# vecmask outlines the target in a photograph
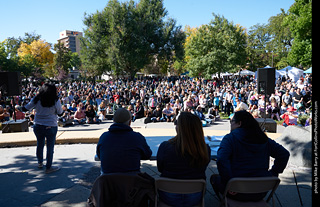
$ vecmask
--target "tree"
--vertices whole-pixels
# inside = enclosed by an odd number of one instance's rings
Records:
[[[1,53],[0,70],[3,71],[10,71],[14,72],[16,71],[21,72],[26,76],[27,76],[31,75],[33,70],[35,66],[35,62],[31,56],[25,58],[26,60],[27,61],[22,61],[20,57],[18,55],[18,50],[21,44],[24,43],[31,44],[31,42],[35,40],[39,40],[41,36],[34,33],[25,33],[24,37],[15,38],[13,37],[9,37],[2,42],[0,43]]]
[[[267,27],[268,32],[270,35],[270,41],[268,44],[268,50],[272,50],[272,60],[270,65],[279,68],[283,68],[289,65],[289,63],[287,57],[292,45],[293,39],[293,37],[289,26],[284,24],[285,20],[288,15],[288,12],[285,12],[282,8],[280,13],[275,16],[270,17],[269,20]]]
[[[142,0],[137,3],[132,1],[121,3],[116,0],[110,0],[104,10],[91,15],[86,15],[84,23],[87,27],[84,32],[85,34],[81,41],[82,50],[80,55],[84,68],[92,75],[100,75],[104,72],[111,71],[117,75],[128,74],[132,77],[140,70],[157,58],[163,62],[170,62],[173,56],[172,55],[173,50],[180,50],[177,41],[179,38],[175,21],[169,18],[166,22],[167,12],[163,6],[163,0]]]
[[[230,71],[245,65],[246,61],[246,31],[239,25],[235,25],[222,16],[213,14],[214,19],[207,25],[203,25],[195,30],[191,32],[191,36],[187,36],[185,45],[186,61],[186,66],[192,76],[196,76],[201,75],[209,78],[212,74]]]
[[[249,66],[249,69],[253,71],[257,70],[257,68],[261,68],[266,66],[270,64],[270,60],[269,55],[273,55],[272,54],[268,52],[267,48],[271,38],[270,34],[268,32],[267,25],[263,24],[257,24],[251,27],[250,27],[247,38],[247,50]]]
[[[288,60],[291,65],[306,67],[312,65],[312,0],[295,0],[295,3],[291,6],[289,10],[289,14],[286,18],[284,24],[289,26],[294,38],[292,45],[291,50],[288,55]]]
[[[22,42],[18,50],[18,55],[20,58],[20,63],[21,65],[26,64],[22,67],[25,67],[33,73],[35,75],[40,77],[43,72],[43,67],[49,64],[49,65],[53,63],[53,54],[50,49],[51,49],[51,45],[48,43],[42,40],[34,40],[29,44]]]
[[[53,68],[52,66],[53,71],[49,71],[48,74],[48,75],[52,74],[52,73],[57,75],[57,79],[60,80],[66,79],[68,74],[68,69],[72,66],[70,65],[71,55],[70,50],[64,46],[65,45],[61,42],[59,42],[53,46],[56,53],[54,54],[53,63]]]

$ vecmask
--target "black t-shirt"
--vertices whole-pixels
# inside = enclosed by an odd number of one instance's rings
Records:
[[[303,96],[300,92],[300,94],[295,93],[294,96],[295,100],[294,103],[298,103],[301,99]]]

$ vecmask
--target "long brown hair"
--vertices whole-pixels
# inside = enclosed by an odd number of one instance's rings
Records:
[[[181,112],[176,123],[177,135],[173,138],[169,140],[169,142],[176,145],[176,149],[184,156],[188,155],[190,158],[190,166],[195,167],[201,167],[205,165],[209,162],[209,157],[208,153],[207,146],[204,139],[204,134],[201,121],[198,116],[194,115],[189,112]]]

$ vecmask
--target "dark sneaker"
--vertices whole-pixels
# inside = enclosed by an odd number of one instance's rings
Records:
[[[38,168],[41,169],[43,168],[43,163],[38,163]]]
[[[50,168],[45,170],[46,175],[47,174],[60,170],[60,167],[58,166],[51,166]]]

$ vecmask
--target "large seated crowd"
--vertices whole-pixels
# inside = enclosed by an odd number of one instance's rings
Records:
[[[257,89],[257,83],[253,76],[226,76],[209,80],[202,78],[190,78],[182,75],[181,77],[145,78],[133,80],[123,79],[117,79],[99,82],[81,81],[58,83],[56,85],[64,113],[59,119],[59,126],[63,126],[75,124],[94,123],[98,123],[107,119],[111,120],[115,111],[122,107],[128,109],[132,114],[132,122],[143,117],[145,123],[154,122],[173,122],[180,111],[189,111],[199,116],[201,120],[209,124],[219,117],[219,111],[228,116],[240,108],[249,111],[255,118],[264,117],[264,95],[258,94]],[[312,76],[308,74],[304,77],[301,76],[297,82],[293,82],[289,77],[279,77],[276,81],[275,91],[272,95],[267,97],[266,108],[266,116],[278,120],[283,120],[283,125],[296,125],[300,124],[304,126],[310,124],[310,112],[312,92]],[[22,94],[13,98],[17,119],[21,119],[28,118],[32,124],[35,111],[25,114],[19,110],[19,106],[24,106],[38,93],[41,83],[30,82],[22,85]],[[10,103],[11,97],[6,97],[2,95],[0,98],[0,116],[1,122],[13,119],[13,110]],[[303,122],[298,119],[302,116],[306,117]]]

